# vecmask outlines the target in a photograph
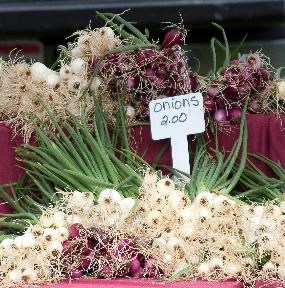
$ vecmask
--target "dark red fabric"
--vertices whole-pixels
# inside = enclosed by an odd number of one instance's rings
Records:
[[[12,131],[9,127],[2,123],[0,123],[0,184],[7,184],[16,181],[23,172],[23,171],[19,166],[18,168],[19,163],[16,159],[15,154],[15,148],[23,143],[23,139],[19,136],[13,137]],[[0,202],[0,213],[7,213],[12,212],[10,208],[7,204]]]
[[[41,286],[43,288],[105,288],[118,288],[116,287],[125,288],[144,288],[157,288],[161,287],[170,288],[242,288],[243,286],[242,284],[237,282],[234,280],[230,280],[221,282],[213,281],[201,281],[203,280],[191,281],[175,282],[166,284],[164,283],[159,283],[152,280],[140,279],[117,279],[113,280],[93,279],[81,279],[79,280],[75,280],[71,282],[66,282],[59,284],[55,285],[53,284]]]
[[[276,115],[262,115],[251,114],[247,115],[248,135],[248,153],[259,153],[275,161],[279,162],[285,169],[285,116],[283,115],[278,118]],[[132,147],[148,162],[153,162],[164,145],[169,142],[169,139],[154,141],[152,140],[149,126],[132,127],[131,130]],[[218,137],[219,147],[226,152],[230,151],[239,134],[239,126],[231,126],[230,129],[226,129],[227,132],[219,132]],[[170,148],[162,156],[160,163],[166,165],[171,165],[172,161]],[[252,158],[250,158],[262,171],[269,175],[272,175],[272,171],[262,163]],[[208,148],[215,146],[213,137],[206,133],[205,137],[206,141],[210,141]]]
[[[205,281],[201,280],[191,281],[183,281],[168,283],[169,284],[156,282],[154,280],[142,279],[117,279],[113,280],[95,279],[89,279],[84,279],[74,280],[71,282],[65,282],[58,284],[52,284],[40,286],[38,287],[45,288],[118,288],[116,287],[125,288],[157,288],[161,287],[170,288],[244,288],[243,284],[234,280],[220,281]],[[285,287],[285,283],[278,281],[258,281],[255,286],[255,288],[278,288]]]

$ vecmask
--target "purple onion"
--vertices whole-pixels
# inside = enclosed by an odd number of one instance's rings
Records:
[[[187,64],[185,63],[184,59],[179,60],[178,63],[177,61],[173,70],[179,72],[177,73],[181,74],[185,73],[187,68]]]
[[[249,84],[245,82],[242,86],[238,87],[239,98],[241,99],[245,99],[247,95],[248,96],[250,94],[251,90],[251,88]]]
[[[240,68],[236,66],[231,66],[227,67],[225,71],[223,76],[230,81],[233,81],[234,83],[238,81],[240,73],[241,73]]]
[[[151,67],[146,67],[146,68],[145,72],[147,77],[151,77],[155,76],[155,69],[154,69]]]
[[[242,111],[240,107],[234,107],[228,111],[228,117],[230,121],[236,124],[239,124],[241,120],[242,116]]]
[[[254,100],[251,100],[248,106],[249,108],[248,107],[249,111],[250,111],[254,113],[261,113],[261,108],[257,100],[253,99]]]
[[[83,259],[83,260],[81,264],[81,266],[83,270],[87,270],[89,268],[91,261],[91,259],[90,258],[87,258]]]
[[[264,68],[260,68],[258,71],[263,79],[265,81],[269,81],[269,74],[268,70]]]
[[[165,80],[163,78],[155,77],[153,80],[153,84],[158,87],[162,86]]]
[[[209,86],[207,90],[207,95],[213,98],[218,96],[219,92],[219,86],[215,84],[213,84]]]
[[[146,260],[143,267],[143,270],[146,276],[152,278],[157,276],[157,274],[155,270],[154,261],[152,258],[147,260]]]
[[[73,269],[71,269],[70,272],[70,277],[73,279],[78,279],[82,277],[83,275],[83,271],[79,270],[81,269],[75,268]]]
[[[229,98],[233,100],[238,100],[239,96],[238,89],[236,87],[232,86],[230,86],[226,87],[223,91],[223,94],[227,97],[225,98]]]
[[[121,259],[126,260],[130,259],[134,257],[134,251],[132,243],[127,239],[123,239],[119,241],[112,250],[111,253],[111,255]]]
[[[127,86],[132,89],[134,89],[138,87],[139,83],[139,77],[134,77],[130,76],[127,81]]]
[[[199,85],[199,83],[197,75],[195,75],[191,72],[188,73],[189,79],[191,90],[191,92],[195,92],[197,89]]]
[[[80,235],[80,231],[79,224],[72,224],[69,229],[69,237],[73,239],[76,238],[78,238]]]
[[[150,59],[156,56],[157,56],[157,54],[155,50],[147,49],[149,50],[145,50],[144,52],[144,56],[145,54],[146,59]]]
[[[143,269],[141,266],[138,271],[136,273],[132,274],[132,277],[135,278],[142,278],[143,276]]]
[[[233,65],[239,65],[240,63],[241,62],[237,59],[235,59],[231,61],[230,64]]]
[[[142,51],[140,51],[135,54],[136,63],[140,64],[144,62],[147,58],[144,52]]]
[[[260,57],[256,55],[257,56],[253,55],[250,55],[247,59],[245,65],[246,63],[246,66],[254,68],[254,69],[261,68],[261,63],[262,65]]]
[[[135,259],[133,259],[131,263],[129,268],[129,272],[132,276],[136,274],[140,271],[141,266],[141,262],[138,258],[137,256]]]
[[[117,64],[121,56],[121,54],[109,54],[111,55],[107,55],[107,57],[106,57],[108,61],[114,64]]]
[[[82,255],[87,256],[91,254],[94,250],[95,246],[96,246],[94,242],[90,240],[88,240],[87,243],[86,248],[83,250]]]
[[[220,109],[216,110],[216,111],[214,115],[214,120],[219,123],[220,122],[228,121],[227,120],[227,110],[225,109]]]
[[[162,49],[168,48],[173,46],[182,44],[184,41],[186,37],[187,33],[185,29],[181,27],[177,27],[166,33],[168,34],[166,34],[162,44]]]
[[[214,101],[207,96],[206,98],[205,96],[204,103],[205,108],[210,115],[214,115],[214,114],[216,110],[216,105]]]
[[[163,79],[166,77],[165,65],[161,65],[156,69],[155,73],[158,78]]]
[[[112,270],[111,269],[109,265],[107,264],[105,264],[101,269],[101,275],[104,277],[110,277],[110,274]]]
[[[63,250],[68,250],[70,247],[70,242],[67,240],[63,241],[62,244]]]
[[[226,104],[223,98],[218,98],[216,101],[215,99],[216,109],[222,109],[226,110]]]

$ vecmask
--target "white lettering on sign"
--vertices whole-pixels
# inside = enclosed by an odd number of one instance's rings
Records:
[[[151,126],[152,140],[158,140],[167,138],[171,138],[173,167],[186,173],[190,173],[189,155],[188,148],[187,135],[200,133],[205,130],[205,125],[203,103],[203,97],[201,93],[191,93],[189,94],[164,98],[150,101],[149,105]]]

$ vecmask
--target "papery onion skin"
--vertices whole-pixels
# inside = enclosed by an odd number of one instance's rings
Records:
[[[177,27],[167,32],[167,34],[166,34],[162,44],[162,49],[173,47],[173,46],[182,44],[184,41],[187,33],[185,29],[181,27]]]
[[[207,112],[212,116],[213,116],[216,110],[216,103],[211,99],[209,99],[211,98],[207,96],[206,98],[205,96],[204,102],[204,106]]]
[[[241,108],[237,107],[235,107],[231,108],[228,112],[228,118],[231,122],[235,124],[239,124],[241,120],[242,116],[242,112]]]
[[[209,86],[207,90],[207,95],[213,98],[218,96],[219,92],[219,86],[215,84],[213,84]]]
[[[254,99],[250,101],[248,110],[254,113],[261,113],[262,111],[261,107],[258,102],[258,101]]]
[[[222,122],[228,121],[227,120],[227,110],[225,109],[220,109],[216,110],[216,111],[214,115],[214,120],[219,123]]]
[[[138,258],[137,256],[136,258],[132,260],[129,268],[129,273],[133,276],[135,275],[140,271],[141,267],[141,262]]]
[[[82,277],[83,275],[83,271],[80,270],[80,269],[74,268],[76,269],[71,269],[70,274],[71,279],[78,279]]]
[[[80,229],[78,224],[74,224],[70,226],[69,231],[69,237],[73,239],[78,238],[80,235]]]

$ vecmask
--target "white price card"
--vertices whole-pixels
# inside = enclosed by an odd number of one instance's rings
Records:
[[[167,138],[171,138],[173,167],[186,173],[190,174],[190,168],[187,135],[200,133],[205,131],[205,126],[203,102],[203,97],[201,93],[190,93],[188,94],[154,100],[150,101],[149,105],[151,128],[152,140],[158,140]]]

